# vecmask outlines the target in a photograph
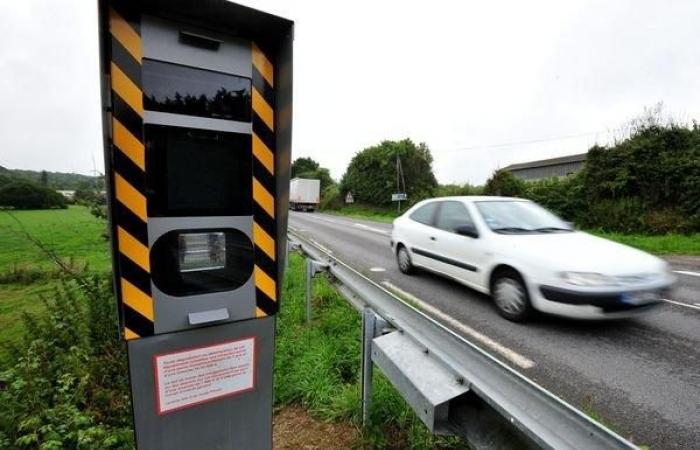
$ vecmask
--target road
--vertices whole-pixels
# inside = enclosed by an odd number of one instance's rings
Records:
[[[488,297],[454,282],[423,272],[410,276],[399,273],[389,245],[390,224],[386,224],[318,213],[292,213],[290,217],[290,228],[332,251],[334,255],[400,295],[413,297],[429,313],[465,337],[567,401],[606,423],[639,445],[648,445],[655,449],[700,449],[700,276],[696,258],[675,258],[670,261],[679,278],[678,287],[663,305],[648,314],[623,321],[601,322],[582,322],[541,316],[526,324],[517,324],[501,319]]]

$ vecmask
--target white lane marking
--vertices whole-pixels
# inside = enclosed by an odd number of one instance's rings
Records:
[[[326,252],[332,255],[333,251],[324,246],[315,240],[309,238],[309,240],[319,248],[325,252]]]
[[[312,216],[312,220],[318,220],[330,223],[337,225],[347,225],[347,223],[345,222],[340,221],[336,220],[332,220],[327,218],[316,215],[313,218]]]
[[[696,306],[677,301],[669,299],[661,299],[664,301],[678,306],[682,306],[693,309],[700,310],[700,304],[695,304],[699,306]]]
[[[383,272],[387,269],[385,269],[381,267],[373,267],[369,269],[369,270],[373,272]]]
[[[700,307],[700,303],[693,303],[697,306]]]
[[[388,231],[373,227],[364,224],[358,223],[353,223],[354,226],[359,228],[386,236],[389,236],[390,234]]]
[[[691,271],[678,270],[674,270],[675,273],[684,274],[682,275],[687,275],[691,276],[700,277],[700,273]]]
[[[528,358],[512,350],[457,320],[433,306],[428,304],[409,293],[396,286],[388,281],[383,281],[382,284],[389,289],[413,302],[419,308],[442,320],[447,323],[453,328],[479,341],[486,346],[497,352],[514,364],[524,369],[530,369],[536,364]]]

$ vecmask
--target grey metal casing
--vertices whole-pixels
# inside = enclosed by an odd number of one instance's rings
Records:
[[[244,285],[234,290],[182,297],[174,297],[163,292],[151,281],[155,321],[154,325],[156,334],[188,329],[197,326],[190,323],[188,314],[195,313],[201,313],[221,309],[227,309],[229,318],[225,321],[237,321],[251,318],[255,316],[255,289],[252,275]],[[223,217],[195,217],[151,218],[148,223],[149,244],[151,248],[157,239],[170,231],[181,229],[232,228],[242,231],[252,242],[252,216],[225,216]]]
[[[174,21],[143,15],[142,23],[143,57],[163,61],[217,71],[250,78],[252,77],[252,57],[250,41],[241,40],[222,33]],[[184,45],[179,42],[179,31],[193,32],[214,38],[221,42],[219,49],[215,52]]]
[[[266,450],[272,448],[272,370],[274,343],[274,317],[268,317],[155,336],[128,342],[129,365],[132,384],[132,397],[137,447],[141,450],[202,449],[211,450]],[[155,376],[153,359],[155,355],[252,336],[256,337],[255,360],[255,389],[236,395],[218,399],[180,410],[157,415]]]
[[[250,42],[210,30],[152,16],[144,15],[141,23],[144,57],[208,70],[212,70],[250,78],[252,74],[252,54]],[[243,286],[233,290],[180,297],[169,296],[151,282],[154,305],[154,333],[159,334],[183,330],[207,324],[197,320],[190,320],[190,314],[205,318],[208,312],[226,309],[228,317],[217,322],[239,321],[255,317],[255,287],[252,275]],[[220,228],[234,228],[244,233],[252,241],[253,220],[252,216],[181,217],[149,217],[148,235],[149,249],[162,236],[173,230],[190,230]],[[252,123],[199,117],[145,110],[144,124],[150,124],[201,129],[252,135]],[[222,42],[216,52],[185,45],[178,41],[180,31],[194,32],[214,38]],[[211,317],[224,317],[220,314]],[[251,148],[243,150],[253,152]],[[158,261],[151,263],[157,265]]]

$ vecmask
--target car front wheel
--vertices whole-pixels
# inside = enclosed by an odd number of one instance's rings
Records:
[[[398,249],[397,254],[397,263],[400,271],[405,274],[412,274],[416,271],[412,264],[409,252],[402,244]]]
[[[492,287],[492,296],[500,314],[505,318],[512,321],[521,322],[526,320],[532,314],[532,309],[528,293],[522,277],[514,271],[504,271],[495,278]]]

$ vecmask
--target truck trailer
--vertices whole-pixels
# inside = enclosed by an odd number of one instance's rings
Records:
[[[295,178],[290,181],[289,199],[290,209],[297,211],[314,211],[320,202],[320,180],[316,179],[309,179]]]

